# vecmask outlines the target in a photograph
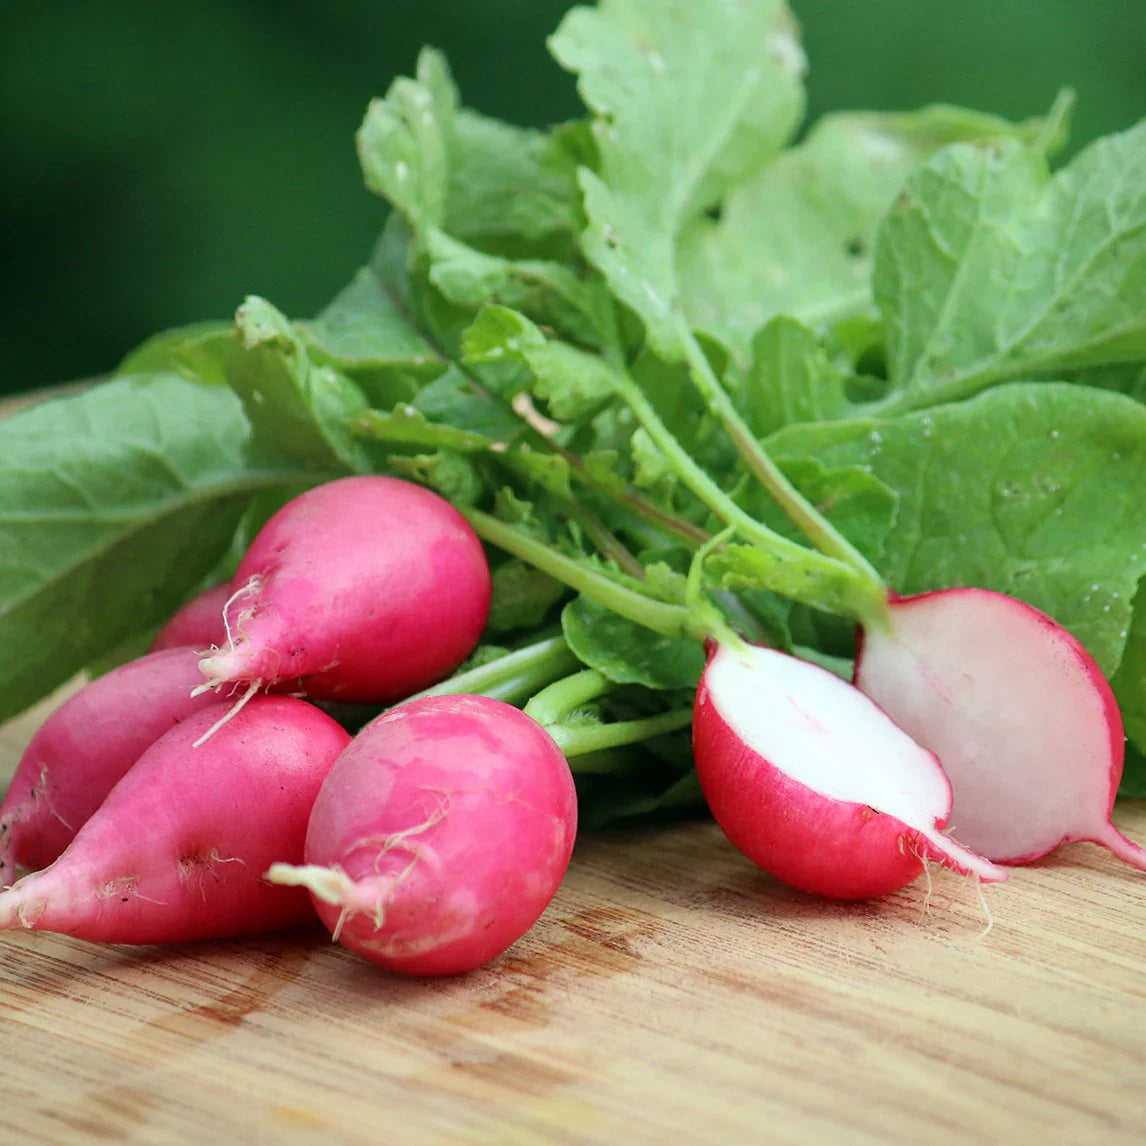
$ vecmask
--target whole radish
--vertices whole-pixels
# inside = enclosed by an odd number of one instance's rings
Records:
[[[0,927],[57,931],[90,940],[120,943],[154,943],[251,934],[306,922],[314,914],[305,893],[265,883],[261,876],[273,859],[301,859],[310,809],[331,765],[350,739],[346,731],[314,706],[293,698],[257,696],[198,749],[191,745],[231,707],[219,702],[185,719],[153,743],[115,786],[57,861],[0,893]]]
[[[186,603],[170,617],[154,638],[151,647],[152,652],[174,647],[191,647],[205,651],[213,646],[220,646],[226,641],[226,623],[224,619],[224,611],[232,594],[230,583],[224,582],[201,593]]]
[[[1022,864],[1041,857],[1065,841],[1091,841],[1104,845],[1126,862],[1146,870],[1146,851],[1126,839],[1109,822],[1122,771],[1124,739],[1121,716],[1109,685],[1084,647],[1056,621],[1015,598],[983,589],[959,588],[891,600],[887,626],[868,628],[863,635],[854,681],[912,737],[938,754],[955,792],[950,825],[962,841],[996,862]]]
[[[570,769],[558,746],[539,724],[514,707],[490,698],[457,695],[426,698],[396,707],[367,726],[337,761],[317,798],[306,838],[306,867],[275,864],[267,878],[310,888],[317,910],[336,939],[365,958],[393,970],[415,975],[443,975],[469,971],[489,961],[524,934],[550,902],[568,866],[576,830],[576,798]]]
[[[926,858],[989,881],[1006,879],[1006,873],[942,833],[952,806],[951,788],[935,755],[918,745],[865,695],[825,669],[764,647],[713,645],[696,697],[693,728],[695,764],[703,792],[717,822],[735,845],[763,869],[800,890],[840,899],[865,899],[889,894],[917,878]]]
[[[112,789],[148,747],[173,726],[195,712],[219,701],[213,696],[192,697],[192,691],[201,680],[198,668],[199,653],[187,647],[155,652],[118,667],[90,683],[54,710],[26,748],[0,807],[0,886],[14,881],[17,868],[33,870],[47,866],[59,856]]]
[[[298,687],[314,699],[380,704],[404,697],[444,678],[472,651],[486,622],[491,592],[490,572],[480,542],[461,514],[437,494],[411,483],[379,475],[339,479],[303,493],[274,514],[255,538],[233,578],[235,615],[227,647],[203,659],[200,667],[209,684],[298,682]]]

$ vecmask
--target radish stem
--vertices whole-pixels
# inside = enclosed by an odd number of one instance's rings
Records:
[[[702,640],[709,635],[700,618],[683,606],[668,604],[620,584],[586,563],[567,556],[548,544],[530,536],[488,514],[470,507],[461,510],[479,537],[518,557],[621,616],[664,635]]]
[[[428,697],[459,694],[482,695],[512,703],[524,700],[580,664],[562,637],[554,637],[512,652],[480,666],[455,675],[406,699],[403,703]]]

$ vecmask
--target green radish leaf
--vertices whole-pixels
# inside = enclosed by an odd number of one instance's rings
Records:
[[[873,309],[870,276],[877,227],[908,175],[938,149],[954,142],[1012,137],[1048,139],[1058,134],[1066,107],[1059,104],[1049,121],[1020,125],[959,108],[938,105],[907,113],[850,112],[826,116],[815,125],[804,142],[786,151],[730,192],[718,219],[697,218],[682,235],[677,264],[686,312],[693,325],[728,342],[744,360],[754,333],[772,317],[785,313],[818,328],[850,314]]]
[[[1050,178],[1044,158],[1012,141],[985,147],[959,146],[943,151],[909,180],[879,233],[873,287],[887,326],[890,373],[894,389],[884,405],[885,411],[913,409],[967,396],[1004,381],[1063,375],[1067,370],[1146,360],[1146,125],[1096,141]]]
[[[776,457],[814,456],[826,467],[865,465],[899,496],[897,516],[876,563],[894,589],[904,595],[952,586],[979,586],[1014,595],[1042,609],[1070,629],[1085,644],[1108,676],[1117,668],[1127,641],[1133,597],[1146,566],[1146,502],[1140,494],[1146,466],[1146,408],[1120,395],[1061,383],[1015,384],[993,390],[967,402],[897,417],[787,427],[768,441]]]
[[[414,325],[408,313],[369,266],[360,270],[350,284],[312,321],[296,325],[311,359],[317,364],[333,366],[359,384],[372,404],[387,409],[414,396],[420,384],[441,374],[448,363]]]
[[[419,55],[416,78],[399,77],[393,81],[384,99],[372,100],[357,136],[358,152],[367,187],[388,200],[409,222],[416,233],[430,227],[440,227],[445,222],[449,180],[448,135],[450,122],[457,106],[457,95],[443,55],[427,47]]]
[[[458,506],[474,505],[482,497],[484,486],[481,476],[470,458],[463,454],[443,448],[431,454],[405,455],[392,455],[387,457],[387,467],[392,474],[423,484]]]
[[[1134,790],[1134,794],[1146,796],[1146,765],[1141,754],[1146,752],[1146,580],[1139,584],[1133,604],[1133,612],[1125,647],[1121,661],[1111,681],[1123,718],[1125,731],[1130,743],[1138,749],[1136,770],[1128,764],[1128,772],[1137,774],[1128,775],[1123,784],[1125,790]]]
[[[366,398],[353,382],[330,366],[315,365],[308,355],[306,347],[285,316],[263,299],[251,297],[240,307],[235,319],[240,342],[232,350],[227,366],[227,381],[241,398],[253,429],[253,446],[270,458],[290,458],[297,463],[330,471],[366,471],[370,465],[368,454],[348,427],[367,410]]]
[[[618,764],[599,769],[608,775],[575,775],[578,791],[579,825],[593,829],[673,813],[678,815],[691,811],[701,811],[707,806],[694,770],[670,782],[664,767],[649,758],[647,746],[631,747]],[[687,732],[675,734],[673,739],[687,745]]]
[[[724,546],[712,554],[706,562],[706,573],[716,580],[721,590],[768,589],[792,600],[834,613],[855,615],[859,607],[855,603],[854,579],[845,570],[839,573],[809,569],[804,561],[791,561],[753,545],[733,543]]]
[[[733,394],[738,409],[756,436],[764,437],[788,424],[834,420],[848,416],[853,408],[846,395],[847,373],[829,358],[816,335],[796,319],[782,316],[769,320],[752,341],[750,365],[743,383]]]
[[[438,231],[430,231],[425,242],[432,263],[428,277],[449,301],[461,307],[476,308],[489,302],[520,310],[578,343],[600,346],[612,330],[612,305],[600,279],[587,279],[572,269],[559,263],[536,260],[510,260],[480,252]]]
[[[1120,797],[1134,799],[1146,799],[1146,757],[1133,741],[1127,743],[1123,775],[1122,780],[1118,793]]]
[[[452,118],[449,139],[450,164],[445,231],[483,250],[520,249],[527,243],[534,248],[560,234],[567,239],[554,253],[562,253],[562,247],[571,249],[573,238],[583,225],[574,159],[557,138],[529,129],[512,126],[462,108]]]
[[[252,464],[248,456],[249,427],[238,399],[226,387],[196,384],[173,374],[114,380],[74,397],[45,402],[0,423],[0,643],[9,653],[0,665],[0,720],[13,715],[134,634],[162,622],[221,559],[251,496],[259,489],[305,479],[305,475]]]
[[[617,684],[637,684],[654,689],[695,688],[705,662],[703,648],[695,641],[658,635],[582,597],[567,604],[562,613],[562,626],[567,643],[579,660]]]
[[[493,591],[487,628],[490,633],[501,633],[534,627],[542,623],[555,605],[568,591],[564,585],[538,570],[515,559],[510,559],[496,568],[492,576]]]
[[[532,372],[531,393],[545,402],[551,414],[558,419],[576,421],[591,415],[609,401],[614,392],[612,371],[600,358],[562,342],[548,340],[533,322],[518,312],[499,306],[488,306],[483,309],[466,332],[463,343],[465,360],[473,365],[510,359],[523,363]]]
[[[429,421],[420,410],[411,405],[400,405],[388,413],[375,410],[368,410],[354,418],[351,424],[354,431],[361,438],[393,445],[406,445],[420,447],[442,448],[464,453],[485,452],[495,441],[481,434]]]
[[[409,405],[412,409],[435,426],[451,427],[467,437],[479,436],[494,442],[511,442],[523,433],[524,425],[505,404],[489,395],[476,380],[453,364],[443,375],[423,387]],[[394,416],[407,416],[400,410],[394,410]]]
[[[172,329],[153,336],[130,353],[115,371],[117,377],[140,374],[176,373],[193,381],[225,383],[227,358],[235,338],[233,324],[221,322],[204,322]]]
[[[860,465],[827,467],[815,457],[779,457],[775,458],[785,475],[814,506],[824,516],[866,557],[877,564],[895,520],[899,498],[895,491],[868,469]],[[753,486],[750,501],[752,513],[767,525],[783,535],[799,539],[799,531],[773,501],[757,488]]]
[[[674,264],[676,238],[687,221],[720,200],[726,190],[772,157],[801,119],[803,58],[788,9],[778,0],[604,0],[594,9],[579,7],[568,13],[549,44],[559,63],[577,75],[583,100],[595,114],[593,130],[599,156],[599,173],[582,167],[580,178],[589,225],[581,237],[585,257],[605,276],[615,296],[642,317],[655,352],[670,361],[681,357],[681,293]]]

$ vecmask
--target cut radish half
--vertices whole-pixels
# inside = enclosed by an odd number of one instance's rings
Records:
[[[770,649],[749,646],[738,650],[717,646],[709,659],[698,690],[694,720],[694,754],[700,782],[715,818],[732,842],[762,868],[798,889],[847,900],[891,894],[921,874],[925,857],[992,882],[1007,878],[1006,873],[942,833],[952,806],[951,786],[934,755],[916,743],[861,691],[824,669]]]
[[[1021,864],[1041,857],[1065,841],[1091,841],[1104,845],[1127,863],[1146,870],[1146,851],[1124,838],[1109,821],[1123,766],[1124,738],[1121,717],[1109,685],[1084,647],[1053,619],[1021,601],[989,590],[962,588],[891,600],[889,629],[864,631],[854,681],[908,733],[939,756],[955,791],[950,826],[962,841],[996,862]]]

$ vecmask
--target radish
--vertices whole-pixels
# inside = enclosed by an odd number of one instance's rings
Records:
[[[865,899],[889,894],[919,876],[926,858],[989,881],[1006,879],[1006,873],[942,833],[952,806],[951,787],[936,757],[916,743],[860,691],[823,668],[764,647],[713,645],[697,694],[693,728],[695,762],[700,783],[712,813],[731,841],[757,864],[781,880],[807,892],[842,899]]]
[[[16,869],[34,870],[53,863],[119,780],[154,741],[188,715],[219,701],[213,696],[191,697],[198,680],[198,653],[188,647],[155,652],[123,665],[94,680],[56,709],[36,733],[23,755],[0,808],[0,885],[14,881]]]
[[[338,724],[313,706],[294,698],[257,696],[200,749],[191,745],[230,706],[219,702],[189,717],[155,741],[114,788],[53,865],[27,876],[0,894],[0,927],[58,931],[89,940],[123,943],[149,943],[212,938],[259,932],[306,922],[314,914],[304,893],[267,884],[260,875],[274,858],[302,858],[309,810],[329,769],[350,738]]]
[[[856,665],[855,682],[916,740],[938,754],[955,790],[950,824],[960,840],[996,862],[1020,864],[1037,859],[1068,840],[1101,843],[1126,862],[1146,870],[1146,852],[1120,834],[1109,820],[1122,771],[1124,747],[1122,719],[1108,683],[1084,647],[1059,624],[1033,607],[1003,594],[977,588],[958,588],[891,600],[889,625],[865,628]]]
[[[319,914],[336,939],[369,960],[396,971],[423,976],[461,973],[488,962],[524,934],[550,902],[568,866],[576,830],[576,799],[570,768],[556,743],[536,721],[510,705],[484,696],[431,696],[396,707],[367,726],[336,762],[316,801],[306,841],[306,867],[277,864],[267,873],[270,880],[309,887]]]
[[[189,601],[173,614],[156,635],[151,646],[151,652],[174,647],[191,647],[203,650],[222,645],[226,639],[226,629],[224,619],[224,609],[232,593],[229,582],[224,582],[205,591]]]
[[[473,651],[485,624],[491,595],[490,573],[481,544],[461,514],[441,497],[417,485],[388,477],[366,476],[336,480],[305,492],[274,514],[252,542],[233,580],[235,607],[228,613],[230,638],[225,648],[204,658],[199,666],[212,687],[237,681],[255,687],[298,680],[300,689],[315,699],[381,704],[405,697],[444,678]]]

